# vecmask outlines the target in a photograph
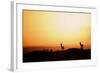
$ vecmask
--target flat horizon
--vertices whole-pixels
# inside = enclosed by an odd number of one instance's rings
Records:
[[[91,46],[91,14],[77,13],[57,12],[37,11],[23,10],[23,50],[26,47],[34,47],[36,46],[40,48],[37,48],[38,49],[39,49],[43,48],[44,45],[44,48],[48,49],[51,47],[56,47],[54,48],[52,49],[55,50],[56,50],[60,48],[60,44],[62,43],[62,47],[63,45],[65,49],[70,48],[80,48],[80,46],[79,42],[81,42],[84,48],[90,48]],[[37,49],[35,48],[31,50],[35,50],[34,49],[36,50]],[[49,47],[49,48],[45,48],[48,47]]]

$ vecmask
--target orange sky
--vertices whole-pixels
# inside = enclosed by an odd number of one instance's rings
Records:
[[[80,40],[85,46],[85,48],[90,48],[91,44],[91,22],[90,24],[91,20],[91,14],[87,13],[79,13],[63,12],[58,12],[42,11],[35,11],[27,10],[23,10],[23,45],[24,47],[41,46],[59,46],[60,43],[63,42],[63,45],[69,47],[80,47],[79,44]]]

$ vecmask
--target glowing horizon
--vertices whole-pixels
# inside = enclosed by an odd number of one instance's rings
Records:
[[[23,10],[23,47],[38,46],[59,46],[59,44],[63,42],[63,45],[69,48],[73,47],[77,48],[81,47],[79,46],[79,42],[82,42],[83,43],[85,48],[91,48],[91,14],[89,13],[80,13],[64,12],[60,12],[44,11],[37,11],[27,10]]]

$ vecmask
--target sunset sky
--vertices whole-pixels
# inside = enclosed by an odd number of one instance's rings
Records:
[[[91,14],[89,13],[81,13],[65,12],[61,12],[45,11],[37,11],[27,10],[23,10],[23,47],[27,47],[42,46],[59,46],[59,44],[63,42],[63,45],[68,48],[74,48],[72,47],[78,48],[80,47],[79,42],[81,41],[84,45],[85,48],[91,48]]]

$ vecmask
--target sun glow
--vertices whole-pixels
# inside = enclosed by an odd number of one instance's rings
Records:
[[[24,10],[23,13],[23,43],[24,47],[31,46],[57,46],[62,42],[63,42],[65,46],[70,47],[79,47],[79,43],[80,41],[84,43],[86,48],[90,48],[91,40],[90,24],[91,21],[90,17],[91,19],[91,14],[87,13],[79,13],[63,12],[55,12],[39,11],[34,11]]]

